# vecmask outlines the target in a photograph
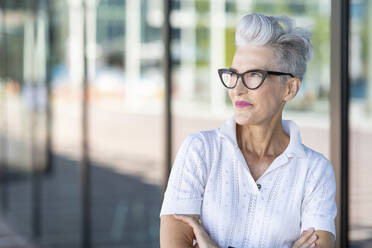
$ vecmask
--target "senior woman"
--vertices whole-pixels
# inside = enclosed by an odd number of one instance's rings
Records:
[[[306,68],[306,63],[312,55],[312,49],[309,32],[302,28],[296,27],[291,19],[285,16],[277,17],[258,14],[251,14],[243,17],[238,24],[235,37],[236,51],[230,68],[217,70],[222,83],[227,89],[234,108],[234,113],[222,127],[212,130],[202,131],[188,135],[183,142],[174,161],[160,213],[161,218],[160,239],[161,247],[191,247],[195,244],[201,248],[212,247],[258,247],[262,248],[283,247],[330,247],[334,246],[336,209],[335,196],[336,188],[333,167],[324,156],[302,144],[298,126],[291,120],[282,120],[282,112],[286,103],[295,97],[300,87]]]

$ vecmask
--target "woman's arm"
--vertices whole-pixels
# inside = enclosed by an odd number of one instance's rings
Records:
[[[210,163],[205,162],[208,157],[206,155],[204,140],[201,133],[195,133],[187,136],[181,145],[172,167],[163,201],[160,214],[161,218],[160,231],[160,243],[162,248],[175,247],[192,247],[194,234],[191,227],[171,216],[175,213],[193,213],[188,216],[199,219],[205,187],[209,174]]]
[[[332,233],[331,233],[327,231],[318,230],[314,232],[317,234],[318,238],[318,239],[316,242],[316,247],[323,248],[333,248],[335,244],[335,239]]]
[[[176,242],[178,244],[172,247],[193,247],[186,244],[192,243],[193,236],[197,241],[196,248],[219,248],[219,246],[213,241],[204,228],[198,220],[198,215],[175,215],[174,219],[179,220],[188,225],[192,230],[192,236],[191,241],[185,242],[185,236],[178,233]],[[327,248],[331,248],[331,243],[327,243],[327,231],[315,231],[312,227],[302,233],[300,238],[294,242],[292,248],[311,248],[316,247]],[[171,247],[169,245],[172,241],[171,240],[163,241],[163,242],[167,242],[167,247]],[[319,242],[319,237],[321,239]],[[329,233],[331,236],[333,235]]]
[[[188,215],[174,215],[175,218],[180,221],[184,223],[185,223],[192,228],[192,231],[197,243],[195,247],[198,248],[219,248],[219,247],[215,241],[211,238],[201,223],[199,218]]]
[[[192,227],[185,223],[174,218],[173,215],[161,215],[160,234],[160,248],[192,248],[193,246],[194,233]],[[194,218],[199,219],[200,215],[186,215]]]

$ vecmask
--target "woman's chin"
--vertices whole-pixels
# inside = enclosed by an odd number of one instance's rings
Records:
[[[254,119],[250,113],[235,112],[235,122],[240,125],[254,125],[258,124],[257,120]]]

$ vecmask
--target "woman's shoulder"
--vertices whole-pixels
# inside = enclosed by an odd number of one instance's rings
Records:
[[[314,149],[307,146],[303,144],[301,144],[305,152],[306,156],[307,159],[312,160],[316,160],[329,161],[324,154],[315,150]]]
[[[219,154],[220,148],[221,147],[218,140],[219,138],[218,134],[214,128],[210,130],[203,130],[191,133],[186,136],[183,141],[179,150],[179,154],[184,154],[185,157],[200,157],[203,161],[208,162],[208,167],[213,163],[214,159],[214,154]]]
[[[192,133],[189,134],[185,137],[184,142],[188,142],[193,146],[203,146],[210,147],[218,141],[219,136],[217,130],[218,129],[212,129],[208,130],[202,130]]]
[[[331,163],[327,157],[323,154],[313,149],[302,144],[303,147],[306,155],[306,161],[309,167],[309,170],[313,171],[317,171],[321,173],[324,172],[329,171],[329,172],[333,171],[333,167]]]

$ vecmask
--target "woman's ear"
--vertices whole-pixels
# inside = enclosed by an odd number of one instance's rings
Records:
[[[295,97],[297,93],[300,88],[301,84],[301,80],[299,78],[295,77],[296,78],[292,78],[288,79],[286,83],[285,84],[285,91],[283,101],[287,102]]]

